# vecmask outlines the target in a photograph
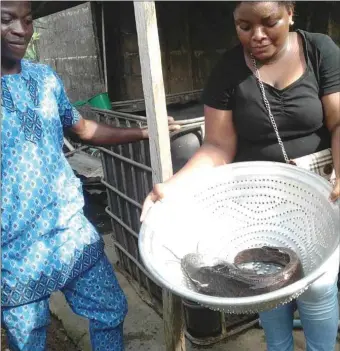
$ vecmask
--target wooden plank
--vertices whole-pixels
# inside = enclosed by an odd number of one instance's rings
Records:
[[[105,15],[104,8],[105,2],[103,1],[101,5],[101,11],[102,29],[102,40],[103,56],[104,76],[105,88],[105,92],[108,92],[107,70],[107,64],[106,49],[105,22]]]
[[[154,183],[158,183],[163,181],[172,176],[172,169],[167,117],[162,71],[160,50],[154,2],[134,2],[136,22],[138,38],[139,52],[141,64],[143,89],[146,107],[147,118],[150,137],[150,148]]]
[[[162,182],[172,176],[172,168],[166,106],[159,40],[155,4],[154,2],[134,2],[135,17],[138,39],[139,52],[141,65],[143,89],[146,107],[147,119],[150,137],[150,150],[152,167],[153,183],[157,183]],[[168,291],[163,291],[163,316],[165,336],[166,351],[185,351],[185,341],[183,329],[183,317],[181,299],[173,295]]]

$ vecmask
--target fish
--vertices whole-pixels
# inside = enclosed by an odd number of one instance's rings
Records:
[[[233,264],[222,259],[217,259],[213,260],[207,264],[206,256],[198,253],[192,253],[186,254],[181,260],[175,255],[180,261],[182,271],[194,287],[197,292],[202,294],[219,297],[244,297],[255,296],[277,290],[294,283],[303,277],[302,265],[300,259],[294,251],[288,248],[282,247],[276,247],[265,246],[258,248],[252,248],[241,251],[235,256]],[[240,265],[255,262],[271,263],[283,267],[280,271],[275,273],[259,274],[254,269],[248,269],[240,268]]]

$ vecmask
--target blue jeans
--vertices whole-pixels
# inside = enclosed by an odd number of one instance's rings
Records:
[[[123,324],[125,316],[127,312],[127,302],[124,294],[120,287],[110,263],[105,255],[94,266],[75,279],[62,290],[68,303],[75,313],[89,319],[89,326],[92,346],[92,350],[97,351],[107,350],[108,351],[124,351],[123,334]],[[14,351],[42,351],[46,350],[46,329],[50,320],[48,297],[44,299],[19,306],[2,308],[2,322],[6,330],[10,349]]]
[[[306,341],[306,351],[334,351],[335,349],[338,327],[339,315],[337,279],[339,263],[339,258],[335,257],[329,271],[312,285],[307,291],[298,298],[296,302]],[[267,351],[294,351],[293,334],[293,324],[294,304],[290,303],[270,311],[260,313],[260,320],[265,334],[267,346]]]

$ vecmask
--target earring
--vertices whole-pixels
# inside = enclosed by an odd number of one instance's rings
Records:
[[[291,20],[290,25],[294,25],[294,21],[292,21]]]

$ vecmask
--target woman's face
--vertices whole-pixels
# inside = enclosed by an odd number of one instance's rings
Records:
[[[238,36],[241,43],[247,52],[252,54],[256,59],[265,61],[275,56],[285,46],[289,31],[289,26],[293,15],[292,11],[287,9],[287,7],[282,5],[277,2],[248,2],[244,1],[234,10],[234,19]]]
[[[18,61],[24,57],[28,45],[33,33],[33,24],[31,10],[31,3],[28,1],[1,1],[1,56],[14,61]]]

